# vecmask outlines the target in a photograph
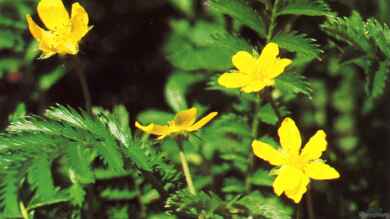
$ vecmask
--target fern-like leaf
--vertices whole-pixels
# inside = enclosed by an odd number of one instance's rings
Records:
[[[46,116],[51,119],[67,123],[74,126],[88,131],[93,134],[96,138],[97,144],[96,143],[97,152],[110,167],[111,168],[118,171],[123,171],[123,160],[121,154],[118,149],[119,147],[114,137],[104,124],[97,119],[92,117],[85,112],[79,113],[75,110],[68,107],[60,106],[53,107],[46,111]]]
[[[311,94],[312,90],[309,83],[304,76],[297,74],[285,74],[277,78],[276,83],[276,87],[280,90],[288,95],[295,95],[301,93],[307,96],[307,97],[311,98]]]
[[[297,15],[316,16],[327,16],[331,15],[331,12],[329,7],[324,1],[320,0],[289,0],[287,4],[280,9],[277,14],[280,15]]]
[[[373,98],[376,98],[382,95],[383,95],[385,87],[385,86],[389,73],[390,62],[384,61],[379,64],[379,67],[375,74],[374,78],[373,78],[371,94],[369,95]]]
[[[18,178],[16,173],[12,172],[9,172],[0,178],[2,179],[0,186],[0,207],[2,207],[2,215],[5,219],[6,218],[20,217],[21,214],[19,209],[18,198],[18,192],[19,178]]]
[[[278,34],[271,40],[277,43],[280,47],[285,49],[289,51],[298,53],[298,54],[308,58],[311,59],[319,58],[319,55],[323,52],[316,43],[316,39],[308,38],[306,34],[300,34],[296,32],[284,33],[283,32]]]
[[[36,188],[36,193],[38,198],[41,199],[49,199],[55,195],[56,191],[53,181],[52,177],[51,168],[51,160],[47,157],[43,156],[39,158],[38,158],[33,162],[28,171],[28,180],[32,188]]]
[[[366,25],[359,13],[354,11],[350,17],[328,17],[328,20],[320,27],[332,37],[345,42],[352,46],[356,46],[361,49],[367,53],[371,53],[373,49],[367,37]]]

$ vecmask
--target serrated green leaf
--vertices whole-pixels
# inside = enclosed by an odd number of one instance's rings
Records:
[[[29,203],[28,207],[28,210],[33,210],[31,209],[39,208],[45,206],[56,204],[69,201],[69,195],[67,190],[63,190],[55,193],[55,195],[50,197],[50,198],[43,199],[35,196]]]
[[[389,62],[385,61],[384,61],[379,64],[379,68],[378,69],[375,73],[374,79],[373,79],[371,95],[372,98],[376,98],[382,95],[383,95],[385,87],[386,82],[389,74],[389,69],[390,65]]]
[[[295,52],[302,56],[309,58],[307,59],[312,59],[319,58],[319,56],[322,52],[322,51],[316,43],[315,44],[316,40],[311,38],[308,38],[306,34],[300,34],[296,32],[285,33],[283,32],[278,34],[271,40],[276,43],[281,47],[291,52]]]
[[[287,4],[280,9],[277,14],[278,15],[297,15],[316,16],[326,16],[331,15],[331,12],[329,7],[324,1],[320,0],[289,0]]]
[[[305,95],[310,98],[311,98],[311,93],[312,91],[309,83],[304,76],[297,74],[286,73],[276,79],[276,87],[284,93],[290,95],[295,95],[301,93]]]
[[[53,181],[51,170],[51,162],[48,158],[44,157],[43,157],[36,159],[29,168],[28,173],[28,180],[30,184],[34,188],[36,188],[36,191],[35,196],[37,196],[42,199],[48,199],[54,196],[56,192],[56,190]]]
[[[359,13],[354,10],[350,17],[329,17],[325,23],[321,25],[322,29],[330,36],[347,43],[352,46],[356,46],[361,49],[367,53],[372,53],[373,48],[368,39],[366,29],[366,25]]]
[[[276,124],[278,121],[279,120],[276,114],[271,105],[272,104],[266,104],[260,108],[259,113],[258,115],[261,121],[268,124],[272,125],[276,125]]]
[[[77,206],[82,206],[85,199],[85,197],[86,193],[84,189],[80,184],[76,183],[77,184],[73,184],[69,189],[69,197],[70,197],[73,204]]]
[[[387,58],[390,58],[390,29],[387,24],[384,23],[383,25],[375,19],[372,18],[367,20],[366,24],[367,32],[368,36],[372,38],[376,43],[376,44]]]
[[[255,31],[261,36],[265,37],[266,33],[264,23],[261,16],[254,11],[252,7],[246,1],[242,0],[208,0],[208,6],[212,9],[222,14],[226,14],[232,17],[242,24],[249,27]]]
[[[89,151],[84,148],[81,145],[73,144],[66,147],[66,158],[68,162],[68,165],[70,169],[69,171],[73,171],[72,175],[72,180],[78,183],[85,184],[93,183],[95,180],[94,175],[91,169],[90,162],[90,160],[88,156]]]
[[[128,148],[128,155],[131,159],[137,166],[139,168],[146,171],[152,171],[152,167],[149,162],[148,164],[148,159],[143,150],[140,149],[138,145],[135,145]]]
[[[19,179],[17,178],[15,173],[10,172],[3,176],[2,177],[2,182],[0,182],[0,206],[4,208],[3,209],[2,213],[5,218],[16,218],[21,216],[20,209],[19,211],[18,196],[18,189]]]

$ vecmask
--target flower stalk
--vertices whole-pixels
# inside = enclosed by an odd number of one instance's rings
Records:
[[[260,105],[261,101],[260,95],[258,92],[257,97],[254,103],[254,111],[251,128],[252,130],[252,138],[255,139],[258,137],[259,118],[258,115],[260,109]],[[254,155],[253,153],[249,153],[247,170],[246,173],[245,186],[248,193],[251,191],[251,186],[250,177],[253,169],[254,163]]]
[[[194,186],[193,183],[192,178],[189,167],[187,159],[184,152],[182,144],[182,140],[180,136],[179,136],[177,141],[179,146],[179,154],[183,172],[185,177],[186,182],[188,187],[189,192],[193,195],[196,195],[196,191]]]
[[[73,65],[74,70],[77,75],[79,79],[80,84],[82,91],[83,97],[85,102],[85,106],[88,111],[90,111],[92,106],[92,102],[91,95],[89,89],[89,88],[85,75],[83,71],[83,66],[78,57],[72,57]]]

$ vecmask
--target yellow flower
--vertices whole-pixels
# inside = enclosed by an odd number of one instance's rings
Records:
[[[282,146],[281,150],[277,150],[268,144],[260,141],[254,140],[252,144],[254,154],[260,158],[266,160],[271,164],[280,167],[276,172],[277,176],[273,184],[273,191],[279,196],[284,192],[287,197],[291,199],[296,203],[299,203],[303,195],[306,191],[310,179],[321,180],[326,180],[339,178],[340,176],[337,170],[326,164],[320,158],[322,154],[327,148],[326,134],[323,130],[319,130],[310,139],[301,151],[301,139],[299,130],[292,119],[286,117],[283,121],[278,131],[281,146]]]
[[[56,54],[63,55],[69,54],[76,55],[79,50],[79,42],[88,32],[92,28],[88,26],[89,20],[88,14],[82,6],[78,3],[73,3],[70,17],[68,13],[62,1],[63,0],[41,0],[38,5],[37,10],[40,18],[48,30],[43,29],[34,22],[30,15],[26,15],[29,29],[34,38],[39,42],[39,48],[42,52],[41,58],[48,58]]]
[[[180,112],[176,115],[175,119],[168,122],[168,125],[163,125],[151,124],[144,126],[137,122],[136,121],[135,126],[145,132],[150,134],[159,136],[158,139],[159,141],[169,135],[178,134],[183,134],[189,132],[195,131],[201,128],[205,125],[219,113],[213,112],[204,117],[196,122],[197,108],[192,108]]]
[[[223,86],[227,88],[241,88],[241,92],[242,91],[246,93],[257,92],[261,90],[265,87],[274,85],[274,79],[279,76],[283,72],[286,67],[292,63],[291,59],[281,58],[278,57],[279,53],[279,46],[275,43],[268,43],[263,50],[259,58],[253,56],[249,53],[245,51],[240,51],[235,54],[232,58],[232,62],[234,66],[238,69],[230,73],[225,73],[221,75],[218,79],[218,83]]]

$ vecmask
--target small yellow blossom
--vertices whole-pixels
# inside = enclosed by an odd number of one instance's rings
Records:
[[[205,125],[219,113],[215,112],[210,113],[198,121],[196,123],[197,108],[191,108],[180,112],[176,115],[175,119],[168,122],[168,125],[163,125],[151,124],[144,126],[137,122],[135,124],[136,127],[147,133],[158,136],[158,140],[162,139],[169,135],[178,134],[183,134],[189,132],[195,131],[201,128]]]
[[[276,172],[277,176],[273,184],[273,191],[279,196],[284,192],[287,197],[291,199],[296,203],[299,203],[303,195],[307,190],[310,179],[321,180],[326,180],[339,178],[340,176],[337,170],[326,164],[320,158],[322,154],[327,148],[326,133],[322,130],[317,131],[314,136],[312,136],[301,151],[301,138],[300,133],[294,121],[290,118],[287,118],[283,120],[278,132],[279,137],[282,148],[278,151],[268,144],[257,140],[254,140],[252,144],[254,154],[260,158],[267,161],[271,164],[280,167]]]
[[[265,87],[274,85],[274,79],[279,76],[283,72],[286,67],[292,63],[290,59],[278,57],[279,53],[279,46],[275,43],[268,43],[264,48],[259,58],[253,56],[249,53],[245,51],[240,51],[235,54],[232,58],[232,62],[234,66],[238,69],[230,73],[225,73],[221,75],[218,79],[218,83],[223,86],[227,88],[241,88],[241,91],[246,93],[257,92],[261,90]]]
[[[70,17],[68,13],[62,1],[63,0],[40,0],[37,8],[38,14],[43,23],[47,28],[48,30],[43,29],[34,22],[30,15],[26,15],[29,29],[34,38],[39,42],[39,48],[42,52],[41,58],[48,58],[56,54],[63,55],[69,54],[72,55],[76,55],[79,50],[79,41],[88,33],[91,28],[88,24],[89,22],[89,18],[87,13],[83,7],[78,3],[72,4],[71,15]]]

